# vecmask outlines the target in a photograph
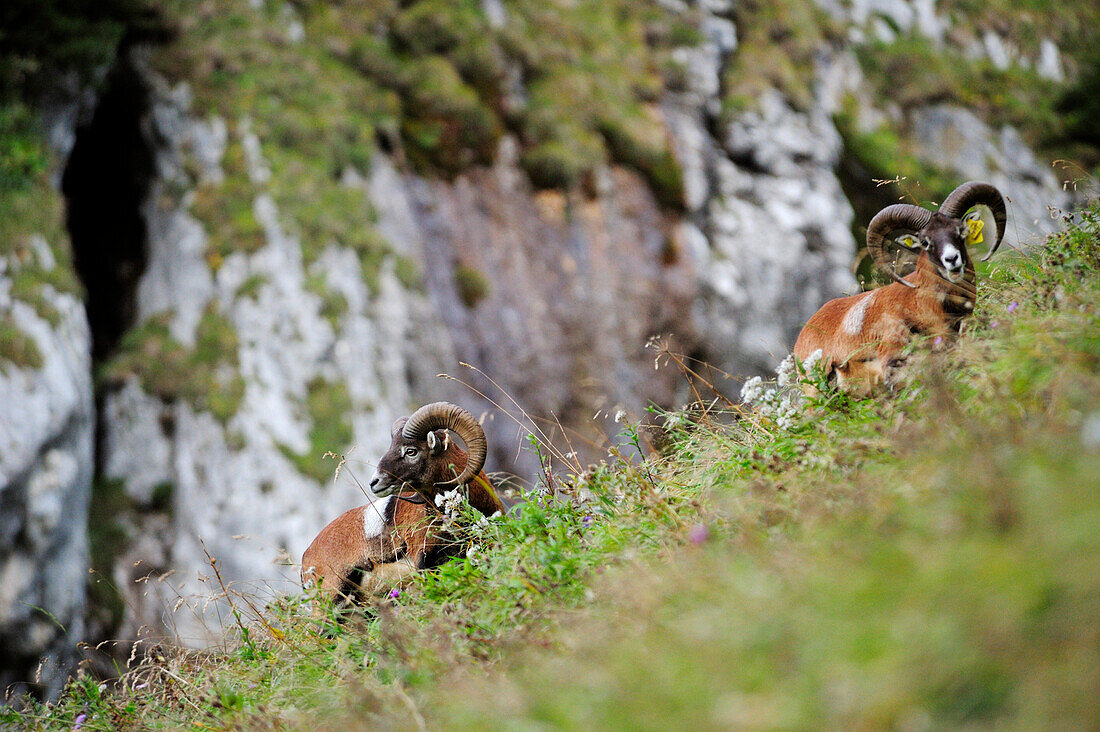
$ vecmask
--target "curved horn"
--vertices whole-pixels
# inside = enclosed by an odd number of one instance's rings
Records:
[[[467,410],[448,402],[436,402],[421,407],[412,414],[402,429],[402,433],[407,439],[424,440],[430,430],[447,429],[454,431],[464,442],[468,453],[467,462],[462,472],[456,479],[437,484],[441,486],[461,485],[480,473],[485,462],[487,454],[487,440],[481,425]]]
[[[1005,233],[1007,215],[1005,201],[999,190],[991,184],[977,181],[970,181],[959,186],[945,199],[940,208],[940,212],[953,218],[960,218],[971,208],[976,205],[987,205],[991,211],[997,228],[996,240],[982,261],[988,261],[998,248]]]
[[[408,417],[401,417],[394,421],[391,427],[391,439],[396,438],[399,432],[401,432],[405,424],[408,420]]]
[[[931,220],[931,212],[911,204],[893,204],[879,212],[870,222],[867,232],[867,248],[876,266],[888,274],[896,281],[909,287],[915,286],[904,280],[896,273],[893,266],[888,260],[885,244],[885,236],[892,231],[899,229],[908,229],[912,231],[921,231]]]

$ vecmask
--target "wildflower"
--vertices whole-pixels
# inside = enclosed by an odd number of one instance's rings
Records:
[[[1008,305],[1006,309],[1008,313],[1013,313],[1017,309],[1018,305],[1018,301],[1014,301]]]
[[[436,495],[434,501],[436,506],[441,508],[445,516],[450,517],[454,516],[460,509],[465,499],[458,487],[440,494]]]
[[[797,426],[800,412],[799,405],[795,394],[788,393],[775,408],[775,417],[777,425],[782,429],[787,430]]]
[[[742,387],[740,394],[742,401],[749,404],[752,404],[760,400],[763,395],[763,383],[761,377],[755,376],[746,381]]]
[[[814,369],[818,362],[822,360],[823,356],[823,350],[819,348],[814,351],[807,357],[803,363],[803,367],[804,371],[808,372]]]
[[[77,730],[81,728],[85,722],[87,715],[84,713],[82,713],[75,718],[74,723],[73,730]]]
[[[472,544],[467,548],[466,557],[469,562],[472,566],[478,566],[480,563],[480,546],[476,544]]]
[[[696,545],[701,544],[707,540],[709,536],[709,529],[705,524],[697,523],[690,527],[688,534],[688,538],[691,543]]]
[[[476,523],[474,528],[478,531],[484,531],[490,526],[490,522],[494,520],[502,515],[500,511],[496,511],[490,517],[482,516]]]
[[[590,515],[585,515],[582,519],[582,525],[585,530],[590,527],[593,521],[593,517]]]
[[[389,597],[393,599],[397,599],[401,594],[401,590],[398,588],[394,588],[389,592]]]
[[[781,361],[776,371],[777,377],[777,383],[780,388],[787,386],[795,381],[796,375],[795,360],[793,354],[790,354]]]
[[[621,410],[617,410],[614,416],[614,423],[621,423],[626,416],[625,410],[619,409]]]
[[[779,405],[778,394],[777,390],[773,388],[768,388],[764,393],[757,407],[758,412],[763,416],[768,417],[774,416]]]
[[[943,341],[943,337],[942,336],[938,336],[934,339],[933,343],[933,347],[937,347],[941,345]]]

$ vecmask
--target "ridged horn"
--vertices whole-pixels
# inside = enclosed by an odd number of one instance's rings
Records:
[[[970,181],[959,186],[945,199],[940,208],[940,212],[953,218],[960,218],[971,208],[976,205],[987,205],[991,211],[997,228],[996,240],[982,261],[988,261],[998,248],[1005,233],[1007,216],[1005,200],[999,190],[991,184],[977,181]]]
[[[421,407],[412,414],[402,428],[402,433],[407,439],[424,440],[430,430],[447,429],[455,432],[464,441],[468,457],[467,463],[461,474],[456,479],[436,484],[442,487],[447,487],[464,484],[479,473],[483,468],[487,454],[487,439],[481,426],[471,413],[461,407],[448,402],[436,402]]]
[[[931,212],[918,206],[900,203],[889,206],[878,213],[870,222],[867,232],[867,248],[876,266],[889,275],[896,281],[909,287],[915,286],[900,277],[889,260],[885,244],[885,236],[895,230],[904,229],[916,232],[927,226],[932,216]]]

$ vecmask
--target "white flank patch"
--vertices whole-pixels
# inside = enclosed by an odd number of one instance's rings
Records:
[[[385,518],[388,508],[389,502],[393,499],[393,495],[380,498],[377,498],[363,508],[364,520],[364,535],[369,539],[379,536],[383,533],[385,526]]]
[[[877,290],[873,290],[867,293],[850,309],[844,317],[841,325],[844,332],[849,335],[854,336],[860,334],[862,330],[866,311],[875,298]]]

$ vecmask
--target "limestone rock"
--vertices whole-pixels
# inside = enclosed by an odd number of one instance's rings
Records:
[[[0,481],[0,646],[5,649],[6,666],[0,670],[0,685],[18,692],[21,682],[37,679],[31,687],[49,697],[56,696],[78,656],[77,643],[83,639],[85,590],[88,564],[87,517],[93,468],[94,411],[91,378],[90,335],[82,303],[72,295],[58,293],[46,285],[41,294],[60,315],[56,325],[44,320],[28,304],[11,300],[5,307],[17,328],[31,337],[44,358],[40,369],[0,364]],[[8,276],[0,272],[0,283]]]

